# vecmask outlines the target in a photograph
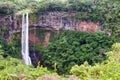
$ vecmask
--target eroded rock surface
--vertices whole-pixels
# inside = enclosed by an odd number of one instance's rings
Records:
[[[38,14],[34,15],[29,15],[29,30],[31,30],[35,28],[38,29],[42,28],[43,29],[48,31],[46,34],[45,35],[44,41],[42,43],[41,40],[37,36],[31,33],[30,32],[29,38],[30,38],[29,40],[31,44],[42,44],[45,48],[48,45],[50,37],[50,33],[49,31],[53,31],[57,30],[58,32],[60,29],[69,30],[78,31],[91,32],[95,32],[100,29],[99,23],[95,23],[90,21],[85,21],[74,18],[74,17],[76,14],[76,12],[59,12],[55,11],[57,12],[42,12]],[[3,35],[5,39],[9,39],[9,38],[12,34],[17,32],[21,32],[21,24],[22,22],[20,16],[16,15],[12,16],[14,15],[7,15],[9,16],[1,17],[0,18],[0,31],[2,35]]]
[[[29,18],[30,26],[32,25],[34,27],[38,26],[39,27],[44,27],[51,28],[55,30],[65,29],[66,30],[71,30],[80,31],[91,32],[95,32],[100,28],[99,23],[96,23],[89,21],[90,22],[86,21],[80,20],[73,17],[75,16],[76,12],[59,12],[55,11],[57,12],[42,12],[38,14],[33,16],[34,15],[30,15],[29,17],[33,17],[34,18],[34,22],[32,18]],[[21,16],[12,16],[8,15],[10,16],[2,17],[0,19],[0,28],[4,26],[6,26],[8,30],[14,31],[13,30],[21,29],[21,22],[22,24],[20,17]]]

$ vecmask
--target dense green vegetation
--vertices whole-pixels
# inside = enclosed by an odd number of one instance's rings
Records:
[[[112,51],[105,53],[108,57],[109,58],[101,63],[98,63],[93,66],[90,65],[86,62],[80,66],[76,65],[70,70],[70,74],[71,72],[72,74],[77,76],[79,79],[86,80],[92,79],[93,80],[99,79],[100,80],[108,80],[106,79],[119,80],[120,78],[120,53],[119,55],[120,51],[120,43],[117,43],[112,46]],[[0,64],[0,80],[19,80],[23,79],[28,80],[32,80],[34,79],[39,80],[43,79],[42,80],[56,79],[61,80],[68,79],[68,80],[70,79],[66,78],[61,77],[61,78],[55,74],[54,75],[53,73],[54,77],[52,76],[50,70],[49,72],[46,68],[40,67],[34,68],[31,66],[27,66],[23,64],[24,63],[20,61],[20,60],[9,57],[5,57],[3,56],[4,50],[2,50],[2,46],[0,46],[0,61],[1,59]],[[42,76],[46,74],[49,74],[45,76]],[[51,76],[48,76],[49,75]]]
[[[2,46],[0,44],[0,80],[54,80],[52,79],[59,80],[67,80],[65,79],[69,80],[71,78],[74,78],[74,76],[71,76],[70,78],[66,77],[68,78],[64,78],[63,76],[58,76],[57,73],[56,73],[53,71],[48,71],[47,68],[44,67],[44,68],[41,66],[39,64],[37,68],[35,68],[31,65],[28,65],[30,66],[24,64],[20,59],[12,58],[14,57],[4,55],[5,51],[4,51]]]
[[[79,77],[80,79],[85,80],[91,80],[89,79],[96,80],[119,80],[120,78],[120,53],[119,55],[120,51],[120,43],[115,43],[112,47],[112,51],[105,53],[108,57],[108,59],[100,64],[95,64],[95,66],[93,66],[89,65],[86,61],[84,64],[80,65],[81,66],[76,65],[73,67],[72,68],[70,72],[75,75]]]
[[[93,63],[104,61],[102,60],[106,59],[106,57],[104,53],[109,50],[110,46],[114,43],[114,39],[113,39],[110,37],[106,36],[104,32],[90,33],[81,32],[69,31],[65,31],[61,33],[60,36],[57,37],[55,41],[50,44],[45,50],[43,50],[42,54],[41,54],[43,58],[43,62],[44,61],[46,66],[48,66],[48,68],[54,68],[54,66],[55,64],[57,68],[57,72],[61,74],[61,73],[65,73],[69,72],[70,68],[74,65],[76,64],[80,65],[86,61],[88,61],[89,64],[95,64]]]
[[[1,44],[0,46],[0,80],[19,80],[20,79],[21,80],[22,78],[32,80],[36,78],[45,74],[50,74],[51,72],[46,69],[48,68],[43,68],[38,66],[37,68],[33,68],[33,66],[30,66],[24,65],[22,61],[11,57],[10,56],[6,56],[4,55],[5,51],[3,50]]]
[[[7,27],[0,28],[0,80],[48,80],[52,78],[44,76],[45,75],[50,76],[55,74],[55,78],[57,78],[57,80],[69,80],[71,79],[61,77],[57,75],[57,73],[62,75],[65,74],[71,74],[76,76],[81,80],[119,80],[120,78],[120,43],[116,43],[116,42],[120,42],[120,9],[120,0],[67,0],[63,1],[59,0],[0,0],[0,18],[7,15],[21,15],[22,13],[27,11],[27,12],[31,13],[29,19],[35,23],[36,17],[41,12],[61,11],[61,12],[65,11],[66,12],[76,12],[76,15],[72,17],[75,18],[85,21],[90,21],[99,23],[102,31],[99,31],[95,33],[90,33],[71,31],[61,31],[59,35],[57,35],[57,33],[52,33],[52,36],[50,40],[51,41],[48,47],[44,48],[40,45],[32,45],[30,46],[30,50],[35,50],[40,51],[40,55],[42,58],[42,65],[38,65],[38,66],[39,67],[35,68],[31,65],[28,66],[24,64],[21,60],[21,47],[20,42],[21,44],[18,34],[16,34],[12,35],[11,39],[12,42],[8,43],[3,37],[4,36],[3,34],[8,32],[6,28]],[[35,33],[41,40],[42,42],[44,39],[45,31],[41,30],[36,30],[36,32],[32,31],[31,32]],[[109,36],[105,35],[108,31],[112,34]],[[112,47],[112,49],[110,48],[113,43],[115,43]],[[54,36],[56,35],[56,39]],[[40,67],[43,66],[45,67]]]
[[[19,37],[18,38],[17,34],[14,35],[10,37],[12,37],[11,40],[13,42],[9,43],[2,37],[0,37],[0,46],[1,44],[3,51],[4,49],[4,55],[6,55],[7,57],[7,55],[11,56],[15,58],[19,58],[20,60],[21,56],[20,52],[21,50],[21,43]]]

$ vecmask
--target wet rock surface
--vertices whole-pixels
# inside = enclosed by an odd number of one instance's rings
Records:
[[[34,67],[37,67],[40,62],[40,66],[42,63],[42,58],[39,53],[39,51],[30,51],[30,54],[29,55],[31,59],[32,63]]]

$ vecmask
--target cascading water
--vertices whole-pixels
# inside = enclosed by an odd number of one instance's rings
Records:
[[[29,34],[28,36],[29,32],[28,28],[29,24],[28,17],[28,13],[24,14],[22,16],[22,37],[21,42],[22,48],[21,52],[22,54],[22,58],[24,62],[26,65],[30,65],[31,64],[31,60],[29,56],[29,36],[28,38]]]

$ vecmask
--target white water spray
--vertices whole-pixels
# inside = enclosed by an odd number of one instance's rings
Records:
[[[22,48],[21,52],[22,54],[22,58],[24,62],[26,65],[30,65],[31,64],[31,60],[29,56],[29,36],[28,38],[29,34],[29,29],[28,31],[29,24],[28,17],[28,13],[24,14],[22,16],[22,37],[21,42]]]

